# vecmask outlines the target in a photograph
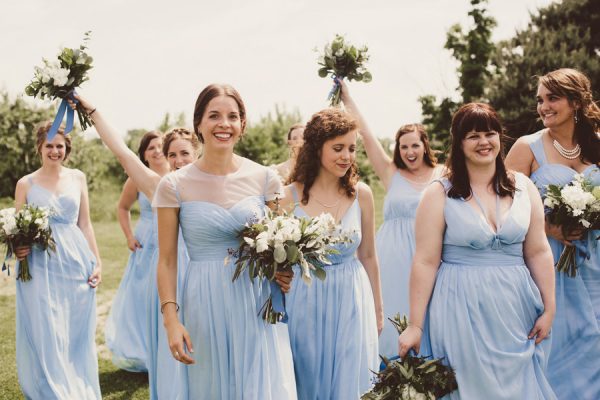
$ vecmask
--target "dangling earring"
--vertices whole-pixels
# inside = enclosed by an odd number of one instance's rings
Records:
[[[578,120],[577,109],[575,110],[574,119],[574,123],[577,124],[578,122]]]

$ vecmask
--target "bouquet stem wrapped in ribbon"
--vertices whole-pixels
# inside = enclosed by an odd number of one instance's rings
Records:
[[[572,241],[572,246],[566,246],[555,266],[558,271],[566,273],[570,277],[575,277],[579,266],[590,257],[586,235],[590,230],[600,229],[600,186],[595,186],[581,174],[574,174],[574,180],[562,186],[552,184],[547,186],[544,200],[545,212],[550,223],[561,226],[562,232],[565,237],[570,233],[576,230],[583,232],[584,239]]]
[[[239,233],[240,245],[237,250],[230,250],[230,256],[236,257],[233,279],[235,282],[246,269],[252,282],[257,278],[269,280],[271,288],[271,295],[261,309],[263,319],[269,323],[274,324],[280,321],[287,322],[287,316],[285,310],[285,297],[278,285],[274,282],[277,272],[292,271],[293,265],[299,265],[301,272],[301,277],[306,284],[311,284],[313,275],[319,279],[324,280],[326,276],[324,266],[331,264],[327,256],[340,253],[333,245],[351,242],[347,235],[343,235],[330,214],[325,213],[313,218],[301,218],[294,215],[285,213],[280,214],[267,208],[265,215],[262,219],[247,223],[243,230]]]
[[[58,98],[62,99],[52,126],[48,133],[48,141],[52,140],[57,132],[66,114],[65,135],[73,130],[74,112],[69,106],[67,99],[73,100],[76,104],[76,110],[82,131],[94,124],[84,108],[74,99],[73,94],[81,84],[89,79],[87,73],[92,67],[93,58],[86,53],[90,32],[85,32],[84,43],[78,48],[62,48],[56,60],[51,61],[43,59],[43,67],[35,67],[35,76],[25,90],[27,95],[43,99],[47,97],[53,100]]]
[[[7,253],[3,263],[2,271],[8,270],[7,261],[15,251],[16,248],[23,246],[38,247],[49,252],[50,250],[55,251],[56,247],[49,224],[50,211],[46,208],[27,204],[17,213],[14,207],[0,210],[0,242],[7,246]],[[17,279],[25,282],[32,279],[29,268],[28,259],[26,258],[20,261],[17,275]]]
[[[358,48],[350,44],[345,40],[344,36],[336,35],[333,41],[325,45],[323,53],[319,57],[318,64],[321,66],[318,71],[319,76],[324,78],[330,76],[336,79],[342,79],[346,78],[350,81],[355,80],[367,83],[371,81],[372,77],[371,73],[367,70],[365,65],[369,58],[367,53],[368,49],[366,46]],[[341,91],[340,86],[335,80],[334,84],[328,96],[331,106],[338,106],[340,102]]]

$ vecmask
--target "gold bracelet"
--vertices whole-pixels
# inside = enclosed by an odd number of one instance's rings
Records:
[[[164,307],[164,306],[168,304],[175,304],[176,308],[176,312],[178,312],[180,308],[180,307],[176,301],[171,300],[168,300],[161,302],[160,307],[160,311],[162,315]]]
[[[408,322],[408,326],[413,326],[421,330],[422,334],[423,332],[423,328],[411,322]]]

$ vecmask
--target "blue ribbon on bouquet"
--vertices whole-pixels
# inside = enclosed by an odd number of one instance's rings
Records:
[[[333,78],[334,84],[327,97],[327,100],[330,100],[333,96],[338,87],[340,87],[340,85],[339,81],[344,78],[342,77],[333,76]]]
[[[58,131],[66,113],[66,125],[64,131],[65,135],[73,130],[74,115],[74,111],[69,105],[67,99],[71,99],[73,102],[78,103],[78,101],[73,97],[74,91],[70,91],[62,100],[52,125],[47,135],[47,139],[49,142],[53,140]]]
[[[282,314],[282,318],[280,322],[286,323],[288,322],[288,318],[285,305],[285,295],[282,291],[278,284],[272,281],[270,283],[271,295],[272,307],[274,312]]]
[[[591,254],[588,248],[588,244],[587,240],[575,240],[571,242],[575,248],[575,265],[579,266],[586,260],[590,260]]]

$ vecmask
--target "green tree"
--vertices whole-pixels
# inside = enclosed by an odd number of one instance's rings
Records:
[[[438,104],[436,97],[432,95],[427,95],[419,97],[423,118],[422,122],[426,127],[432,139],[432,146],[437,149],[445,152],[449,142],[451,121],[452,115],[462,103],[482,100],[485,94],[485,83],[489,75],[488,66],[495,47],[491,39],[492,30],[496,25],[495,19],[488,15],[485,6],[488,0],[470,0],[472,7],[468,14],[472,19],[473,27],[465,33],[459,24],[454,25],[448,30],[446,42],[444,47],[452,52],[452,56],[460,63],[457,71],[459,78],[459,85],[457,89],[460,94],[460,100],[456,101],[448,97],[442,98]]]
[[[570,67],[579,69],[591,79],[595,100],[600,92],[600,3],[596,0],[564,0],[540,9],[537,14],[531,16],[531,21],[525,29],[516,33],[513,38],[497,43],[493,59],[491,73],[487,83],[489,100],[500,113],[509,134],[516,137],[533,132],[541,128],[535,111],[536,105],[535,95],[536,81],[534,77],[562,67]]]

